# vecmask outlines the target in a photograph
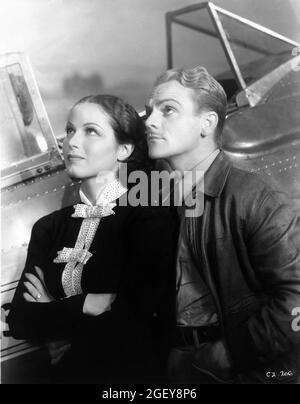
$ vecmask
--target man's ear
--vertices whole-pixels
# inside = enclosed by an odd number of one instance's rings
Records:
[[[202,124],[201,133],[203,137],[205,137],[215,133],[218,123],[218,114],[214,111],[207,111],[209,112],[204,112],[202,116]]]
[[[134,145],[132,144],[120,144],[118,148],[118,152],[117,157],[118,161],[120,161],[121,162],[126,160],[132,153],[134,149]]]

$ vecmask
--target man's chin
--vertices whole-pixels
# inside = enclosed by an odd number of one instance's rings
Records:
[[[153,150],[149,149],[149,157],[154,160],[162,159],[166,159],[168,156],[164,153],[158,150]]]

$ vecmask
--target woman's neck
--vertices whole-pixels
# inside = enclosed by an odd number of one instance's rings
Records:
[[[107,173],[100,176],[100,174],[96,177],[86,179],[82,181],[81,189],[85,195],[93,205],[95,205],[99,197],[102,193],[108,184],[112,182],[117,179],[117,177],[115,173]]]

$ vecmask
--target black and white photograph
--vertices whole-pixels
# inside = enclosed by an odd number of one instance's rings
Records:
[[[95,385],[99,399],[200,399],[201,384],[300,384],[300,0],[23,0],[0,0],[0,154],[1,176],[1,365],[0,382],[5,385],[75,385],[79,392],[86,385]]]

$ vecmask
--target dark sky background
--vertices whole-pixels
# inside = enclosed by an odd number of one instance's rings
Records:
[[[49,115],[56,134],[63,130],[63,122],[68,109],[79,96],[86,95],[94,90],[109,92],[122,95],[137,107],[141,107],[156,76],[166,68],[166,45],[164,16],[166,12],[197,3],[195,0],[0,0],[0,53],[8,51],[22,51],[28,54]],[[300,0],[215,0],[215,4],[276,31],[296,41],[300,41]]]

